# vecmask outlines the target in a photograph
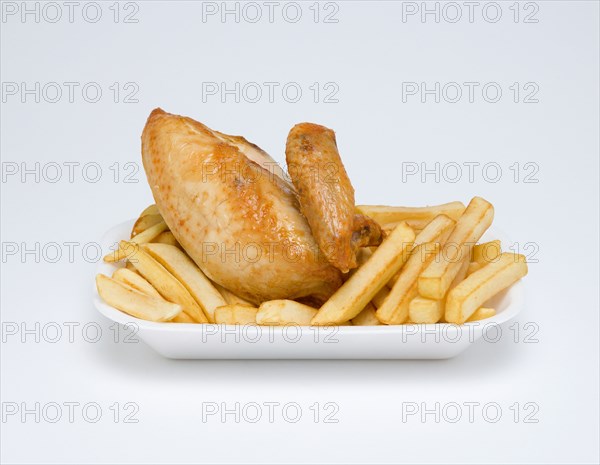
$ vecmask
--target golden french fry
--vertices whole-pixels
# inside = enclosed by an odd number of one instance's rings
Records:
[[[149,242],[156,243],[162,243],[167,244],[178,247],[179,249],[183,251],[183,248],[177,240],[171,231],[164,231],[157,236],[151,241]]]
[[[442,301],[429,299],[418,296],[409,302],[409,317],[412,322],[417,323],[430,324],[439,322],[444,313],[444,309]]]
[[[437,255],[422,272],[418,279],[418,290],[420,295],[427,298],[439,300],[443,298],[462,265],[462,260],[466,252],[470,255],[472,247],[470,244],[474,244],[491,224],[494,214],[493,206],[485,200],[479,197],[474,197],[465,210],[463,215],[457,220],[456,225],[443,247]]]
[[[409,312],[408,321],[416,323],[433,324],[431,323],[445,322],[444,316],[445,310],[445,299],[438,300],[430,299],[419,296],[416,296],[409,304]],[[450,289],[454,288],[458,284],[467,276],[467,271],[470,264],[469,256],[467,255],[463,260],[461,267],[455,278],[451,284]]]
[[[373,326],[382,324],[377,318],[375,314],[376,313],[376,309],[372,303],[368,303],[366,307],[354,318],[351,321],[353,325],[358,326]]]
[[[472,261],[484,265],[490,262],[494,261],[500,256],[501,252],[501,244],[500,240],[494,240],[486,243],[478,244],[473,247],[472,256]]]
[[[417,281],[420,273],[437,254],[439,250],[441,236],[455,225],[455,221],[444,215],[438,215],[415,237],[415,246],[410,257],[399,273],[397,279],[393,285],[389,294],[377,311],[377,318],[382,322],[388,324],[401,324],[409,317],[409,303],[417,294]]]
[[[155,298],[162,299],[162,297],[158,291],[145,279],[139,274],[126,268],[119,268],[113,273],[112,278],[129,286],[139,291]]]
[[[215,313],[214,314],[216,324],[240,325],[256,324],[257,308],[244,305],[229,304],[216,308]]]
[[[409,315],[409,304],[418,294],[416,281],[400,294],[393,295],[393,288],[381,307],[377,310],[376,315],[379,320],[384,324],[395,325],[403,324],[407,319]],[[406,286],[402,283],[402,287]]]
[[[139,245],[124,241],[121,241],[120,248],[127,253],[127,257],[144,278],[150,282],[166,300],[180,304],[185,312],[198,323],[207,323],[208,320],[202,309],[183,284],[145,250]]]
[[[372,299],[371,302],[377,309],[381,307],[386,299],[390,292],[390,289],[386,286],[384,286],[378,291]]]
[[[280,326],[288,324],[292,324],[304,326],[310,325],[312,318],[316,315],[317,310],[311,307],[292,300],[282,300],[274,300],[263,302],[259,307],[256,317],[256,321],[259,325],[276,326]]]
[[[449,288],[450,290],[457,285],[467,277],[469,270],[471,264],[469,255],[466,255],[463,259],[460,267],[456,275]]]
[[[423,219],[410,219],[402,220],[409,226],[417,233],[417,231],[419,232],[426,227],[433,218],[425,218]],[[380,226],[386,231],[389,230],[393,230],[400,222],[400,221],[396,222],[390,223],[385,223]]]
[[[173,323],[196,323],[196,321],[183,311],[181,313],[176,316],[173,320],[170,321]]]
[[[370,250],[372,249],[368,247],[364,247],[360,249],[359,250],[357,254],[357,261],[358,267],[359,267],[365,264],[371,256],[374,250]]]
[[[351,269],[348,274],[347,278],[348,278],[354,274],[357,270],[359,268],[370,258],[373,252],[370,247],[363,247],[358,250],[357,255],[357,268]]]
[[[482,267],[486,265],[481,263],[475,262],[470,262],[467,271],[466,276],[468,276],[482,268]]]
[[[409,317],[409,303],[418,296],[418,292],[417,283],[415,282],[405,293],[399,301],[398,305],[390,312],[385,306],[382,306],[383,312],[377,311],[376,316],[382,324],[393,325],[397,325],[406,324],[413,321]]]
[[[343,323],[355,317],[402,266],[410,255],[415,237],[413,230],[405,224],[401,222],[373,253],[369,260],[354,273],[325,303],[311,321],[312,325],[333,325]]]
[[[407,297],[397,311],[401,315],[407,312],[408,314],[404,324],[431,324],[439,322],[443,320],[445,307],[445,302],[442,298],[441,300],[428,299],[417,295],[415,289],[411,289]],[[463,260],[458,272],[450,287],[452,288],[465,278],[470,263],[468,254]],[[439,237],[440,243],[443,245],[449,236],[450,228],[442,231]],[[407,306],[405,301],[410,299]],[[419,239],[418,235],[415,244]],[[402,273],[403,269],[399,271]]]
[[[398,223],[405,220],[409,226],[415,225],[416,229],[422,229],[435,217],[441,214],[445,215],[456,221],[463,213],[466,208],[462,202],[457,201],[439,205],[423,207],[399,207],[375,205],[360,205],[356,207],[359,212],[370,217],[382,225]]]
[[[489,318],[495,315],[496,313],[495,309],[491,308],[483,307],[479,307],[467,320],[467,322],[470,322],[477,321]]]
[[[161,214],[160,213],[156,204],[152,204],[143,210],[141,214],[139,216],[141,217],[149,215]]]
[[[527,274],[528,268],[524,255],[509,253],[502,253],[497,261],[488,264],[478,271],[474,272],[449,292],[446,301],[445,316],[446,322],[462,324],[480,307],[489,299],[514,283]]]
[[[409,224],[405,221],[401,221],[403,222],[398,222],[381,225],[381,227],[387,237],[395,228],[395,227],[402,223]],[[415,234],[415,235],[421,232],[422,228],[415,228],[409,225]]]
[[[164,231],[168,229],[168,227],[162,219],[161,221],[151,226],[138,234],[128,242],[132,242],[136,244],[141,244],[146,243],[152,240],[157,236]]]
[[[442,246],[450,233],[452,228],[456,222],[445,215],[438,215],[426,225],[424,229],[416,235],[414,246],[413,255],[418,253],[422,258],[432,259],[437,251],[440,246],[434,246],[433,242]],[[389,287],[393,287],[399,278],[405,267],[403,267],[399,272],[395,274],[387,284]],[[421,248],[417,250],[420,245]]]
[[[181,282],[200,306],[207,317],[209,322],[214,322],[214,313],[216,308],[228,304],[212,283],[192,260],[189,256],[176,247],[168,244],[154,243],[141,244],[141,248],[147,252]]]
[[[126,251],[122,250],[121,245],[123,242],[127,243],[140,244],[146,243],[150,241],[168,228],[164,221],[161,222],[154,225],[145,230],[134,237],[129,241],[121,241],[117,250],[110,253],[103,258],[104,262],[110,263],[122,260],[128,256]]]
[[[134,224],[131,233],[131,238],[132,238],[154,225],[159,223],[164,220],[160,214],[154,215],[147,215],[139,217]]]
[[[395,227],[396,223],[395,222],[393,227],[386,225],[380,225],[383,232],[384,232],[385,236],[389,236]]]
[[[182,307],[177,304],[169,302],[161,298],[152,297],[107,276],[100,274],[96,276],[96,283],[99,294],[106,303],[134,317],[146,320],[158,322],[173,320],[182,311]]]
[[[216,288],[225,300],[227,304],[232,305],[234,304],[254,307],[254,304],[238,296],[232,292],[220,285],[213,281],[211,281],[212,285]]]

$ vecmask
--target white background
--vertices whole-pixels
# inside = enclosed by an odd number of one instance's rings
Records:
[[[439,22],[432,16],[401,16],[412,7],[405,2],[337,2],[336,23],[323,23],[323,15],[335,8],[322,4],[317,24],[310,3],[301,3],[302,18],[295,24],[282,16],[282,2],[270,23],[265,4],[260,21],[250,24],[254,10],[239,18],[212,16],[202,19],[202,2],[137,2],[134,6],[118,5],[118,23],[110,3],[102,3],[100,21],[91,24],[82,14],[83,1],[69,23],[68,6],[59,1],[63,18],[52,24],[56,11],[40,7],[40,17],[9,15],[2,18],[1,207],[2,270],[1,275],[1,397],[3,410],[75,402],[100,404],[103,415],[97,423],[87,422],[78,408],[71,424],[64,404],[62,419],[51,424],[52,410],[36,422],[35,415],[7,415],[0,424],[2,463],[165,463],[258,462],[445,463],[598,463],[598,447],[598,328],[598,108],[599,3],[546,1],[518,5],[519,19],[515,24],[513,2],[500,2],[501,19],[492,24],[495,11],[478,6],[470,23],[466,4],[458,2],[463,18],[452,24],[455,11],[441,9]],[[333,128],[359,202],[423,206],[482,195],[496,205],[495,225],[521,246],[534,242],[538,249],[526,280],[527,304],[512,330],[506,326],[500,343],[481,341],[457,358],[445,361],[176,361],[163,359],[142,343],[115,342],[110,325],[91,305],[94,262],[80,252],[84,244],[97,242],[107,228],[135,216],[152,201],[142,169],[125,182],[122,177],[141,165],[139,137],[148,113],[155,107],[193,117],[220,131],[243,135],[283,162],[286,133],[298,121],[313,121]],[[202,95],[203,82],[228,83],[297,82],[304,91],[299,103],[287,103],[278,92],[255,103]],[[215,415],[202,422],[202,402],[246,405],[250,402],[298,402],[304,416],[296,424],[286,420],[278,409],[271,424],[265,416],[258,423]],[[456,103],[402,95],[402,83],[479,82],[472,104],[466,94]],[[65,87],[58,103],[48,102],[56,95],[12,94],[12,83],[33,89],[36,84],[78,82],[72,103]],[[407,162],[426,163],[426,168],[464,166],[463,178],[453,183],[454,170],[436,180],[433,175],[401,177]],[[338,103],[313,102],[311,84],[336,83]],[[315,422],[311,404],[335,402],[337,423]],[[104,92],[97,104],[84,101],[80,90],[86,82],[97,82]],[[480,89],[488,82],[498,83],[504,93],[496,104],[485,102]],[[86,342],[81,327],[96,322],[104,329],[98,343]],[[96,163],[103,169],[98,183],[84,179],[80,168],[87,163]],[[438,401],[442,416],[401,415],[410,406],[433,409]],[[496,423],[481,412],[485,403],[497,403],[503,413]],[[136,423],[125,423],[123,403],[137,403]],[[137,84],[136,103],[122,103],[128,81]],[[527,82],[537,85],[536,103],[523,103]],[[503,169],[499,180],[493,170],[484,177],[480,167],[493,162]],[[60,243],[62,255],[52,264],[48,243]],[[470,183],[465,162],[482,163]],[[38,161],[40,178],[20,176],[22,168],[34,169]],[[53,162],[63,167],[62,178],[51,183]],[[540,169],[525,183],[523,164]],[[63,163],[78,162],[72,183]],[[124,23],[124,15],[137,6],[136,23]],[[464,402],[479,402],[471,422]],[[460,404],[463,418],[452,424],[455,414],[451,402]],[[117,104],[109,87],[117,81],[121,89]],[[517,81],[522,89],[517,104],[510,86]],[[20,253],[37,245],[47,256]],[[66,330],[68,321],[77,325],[71,343]],[[68,257],[67,241],[77,243],[73,260]],[[121,403],[117,424],[109,406]],[[524,15],[535,11],[536,23],[524,23]],[[65,331],[53,344],[55,324]],[[520,180],[514,180],[514,162],[520,163]],[[34,332],[23,336],[21,323]],[[17,255],[6,253],[16,243]]]

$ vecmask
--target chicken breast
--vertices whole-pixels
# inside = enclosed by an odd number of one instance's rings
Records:
[[[283,173],[274,160],[258,147],[238,136],[230,136],[217,132],[190,118],[175,115],[156,109],[150,114],[142,135],[142,153],[143,163],[154,198],[160,212],[174,235],[186,251],[208,277],[220,285],[254,303],[275,299],[292,299],[306,297],[319,301],[326,300],[341,284],[341,273],[323,257],[306,219],[300,212],[297,198],[293,188],[283,177]]]
[[[286,156],[288,171],[298,195],[301,210],[308,222],[320,248],[331,264],[345,273],[357,266],[357,253],[360,247],[378,245],[382,238],[382,232],[378,224],[366,216],[355,213],[354,191],[339,154],[334,131],[323,126],[310,123],[300,123],[291,129],[287,139]]]

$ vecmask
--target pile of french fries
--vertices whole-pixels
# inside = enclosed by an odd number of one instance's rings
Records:
[[[116,270],[111,277],[100,274],[96,280],[99,295],[110,305],[137,318],[158,322],[187,323],[210,323],[240,325],[252,324],[273,326],[294,325],[354,325],[361,326],[446,323],[461,324],[495,316],[495,309],[484,306],[486,302],[527,274],[527,264],[524,255],[502,252],[499,240],[479,244],[480,238],[492,223],[494,212],[493,205],[478,196],[466,206],[459,201],[431,207],[358,206],[357,210],[378,222],[388,234],[380,246],[361,249],[358,256],[359,267],[351,271],[343,285],[318,309],[292,300],[271,300],[256,306],[210,280],[185,252],[167,226],[154,204],[144,210],[134,225],[129,240],[120,242],[118,248],[103,259],[107,262],[125,261],[125,266]]]

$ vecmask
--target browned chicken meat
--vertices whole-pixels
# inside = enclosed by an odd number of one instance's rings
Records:
[[[289,173],[297,192],[302,212],[307,219],[313,234],[321,250],[331,264],[345,273],[357,266],[357,253],[360,247],[378,245],[382,238],[382,232],[378,224],[369,218],[355,213],[354,191],[340,157],[334,132],[326,127],[310,123],[302,123],[293,127],[288,136],[286,147],[286,157]]]
[[[176,238],[199,267],[215,282],[255,303],[278,298],[311,298],[320,302],[331,295],[341,284],[341,272],[323,257],[307,220],[301,213],[294,188],[283,177],[283,173],[271,157],[242,137],[230,136],[214,131],[192,119],[175,115],[156,109],[150,114],[142,135],[142,154],[144,167],[157,207]]]

